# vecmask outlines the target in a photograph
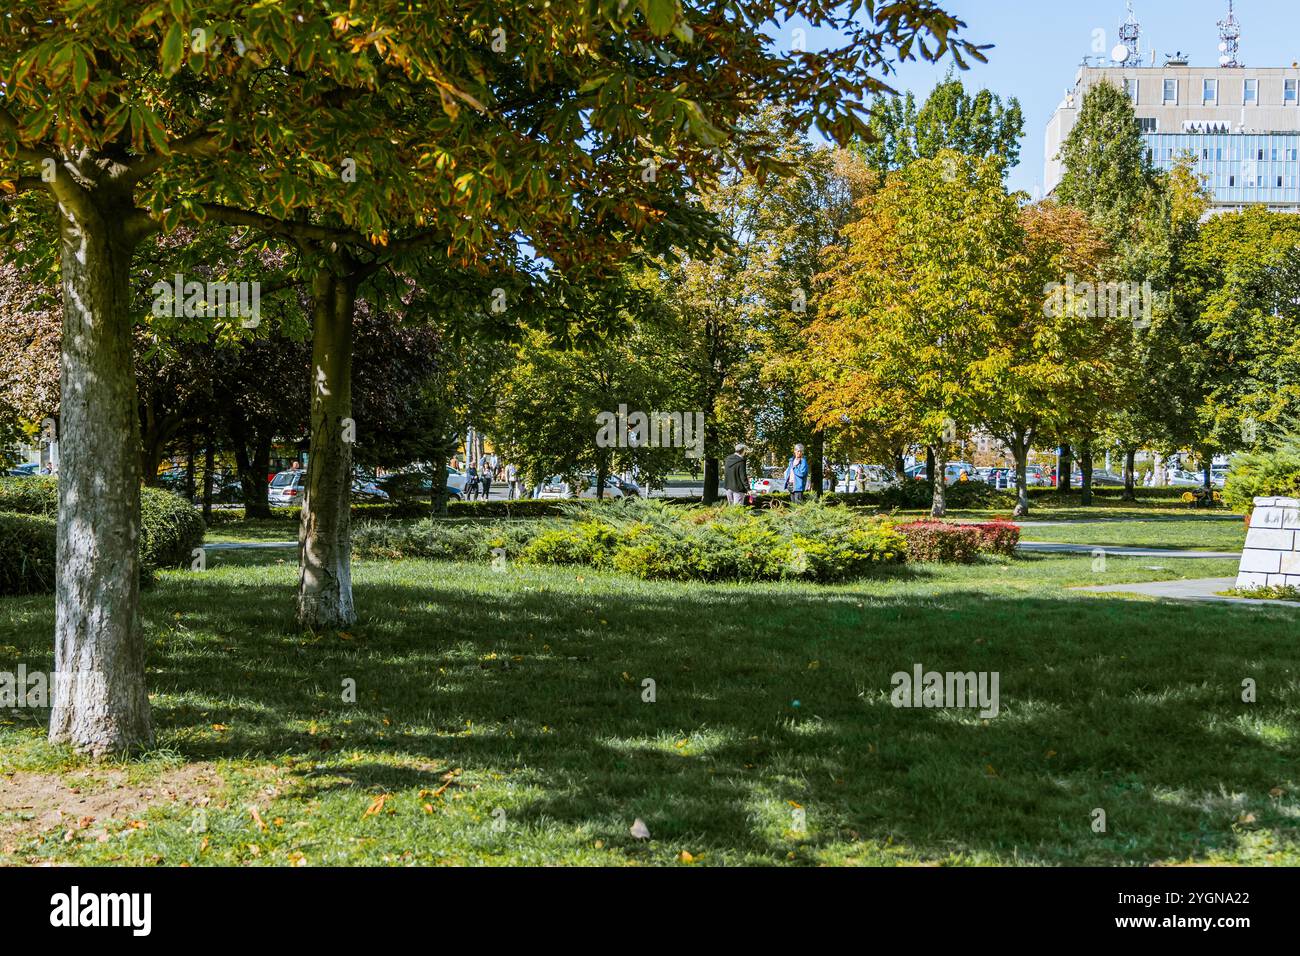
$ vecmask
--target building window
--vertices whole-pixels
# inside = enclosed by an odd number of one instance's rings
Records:
[[[1163,101],[1165,105],[1176,105],[1178,101],[1178,83],[1176,79],[1165,79],[1163,82]]]
[[[1292,148],[1287,151],[1287,159],[1290,161],[1297,161],[1298,152],[1296,148]]]
[[[1137,105],[1139,101],[1139,88],[1137,79],[1124,79],[1123,82],[1124,91],[1134,105]]]
[[[1295,79],[1284,79],[1284,104],[1291,105],[1297,104],[1298,94],[1297,86],[1299,81]]]
[[[1283,187],[1283,177],[1279,175],[1276,179],[1276,185],[1279,189]]]
[[[1143,117],[1139,117],[1138,120],[1141,132],[1144,133],[1154,133],[1158,131],[1158,120],[1154,118]]]
[[[1258,79],[1245,79],[1243,82],[1243,103],[1246,105],[1258,105]]]
[[[1265,188],[1265,177],[1261,175],[1257,177],[1256,184],[1257,188]]]
[[[1203,79],[1203,95],[1202,97],[1204,105],[1212,105],[1217,104],[1217,80],[1213,79]]]
[[[1236,183],[1235,181],[1236,179],[1235,175],[1229,175],[1228,179],[1228,183],[1229,187],[1235,187]]]

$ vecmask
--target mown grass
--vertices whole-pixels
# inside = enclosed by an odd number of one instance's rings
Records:
[[[674,585],[577,570],[478,566],[418,561],[356,563],[355,579],[361,622],[351,632],[304,635],[292,623],[293,553],[213,552],[206,572],[165,572],[143,598],[158,749],[128,763],[93,764],[43,742],[43,712],[0,712],[0,771],[9,783],[50,774],[88,794],[108,784],[157,793],[140,811],[107,819],[40,822],[39,807],[0,814],[0,862],[176,864],[882,864],[1094,864],[1176,862],[1300,863],[1300,692],[1294,646],[1300,614],[1290,608],[1186,605],[1073,593],[1075,585],[1232,575],[1232,561],[1181,561],[1155,572],[1149,559],[1112,559],[1100,575],[1088,557],[1030,556],[958,568],[917,565],[852,585]],[[896,709],[889,704],[890,676],[919,662],[927,669],[1000,672],[1001,713],[987,721],[968,711]],[[0,670],[49,666],[52,611],[48,597],[0,600]],[[638,842],[627,831],[636,817],[645,821],[652,839]],[[1258,682],[1258,703],[1240,700],[1245,678]],[[1095,808],[1107,812],[1106,833],[1092,830]],[[356,681],[356,704],[341,699],[345,680]],[[642,701],[646,678],[655,680],[656,700]]]
[[[1155,549],[1237,552],[1244,547],[1246,529],[1243,522],[1190,518],[1139,521],[1120,521],[1086,524],[1054,524],[1050,526],[1033,526],[1022,528],[1022,540],[1037,542],[1063,542],[1102,546],[1132,546]]]

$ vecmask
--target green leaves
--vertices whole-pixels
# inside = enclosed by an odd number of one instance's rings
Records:
[[[656,37],[663,37],[670,33],[677,21],[679,13],[678,0],[642,0],[641,8],[648,25]]]
[[[180,69],[184,52],[186,35],[184,30],[179,22],[173,22],[166,34],[161,49],[161,63],[162,71],[165,76],[172,76]]]

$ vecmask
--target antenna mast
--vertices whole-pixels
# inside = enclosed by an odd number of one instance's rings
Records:
[[[1220,41],[1219,46],[1220,56],[1219,65],[1224,68],[1237,68],[1243,66],[1239,59],[1239,54],[1241,31],[1239,22],[1235,17],[1233,0],[1229,0],[1229,9],[1227,18],[1218,22]]]
[[[1125,64],[1131,66],[1141,66],[1141,53],[1140,46],[1141,28],[1133,9],[1132,0],[1127,1],[1127,16],[1125,20],[1120,26],[1118,32],[1121,46],[1125,49],[1126,54],[1121,61]],[[1117,46],[1115,53],[1121,52]]]

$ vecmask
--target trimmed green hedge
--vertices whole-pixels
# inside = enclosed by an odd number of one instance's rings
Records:
[[[55,582],[56,523],[53,518],[36,515],[12,514],[0,513],[0,596],[52,592]]]
[[[203,544],[205,528],[201,513],[180,496],[161,488],[141,487],[141,527],[140,552],[142,569],[146,575],[156,569],[188,566],[192,558],[192,551]],[[0,478],[0,511],[55,519],[58,506],[57,477],[35,476],[24,478]],[[0,552],[5,551],[5,542],[0,538]]]

